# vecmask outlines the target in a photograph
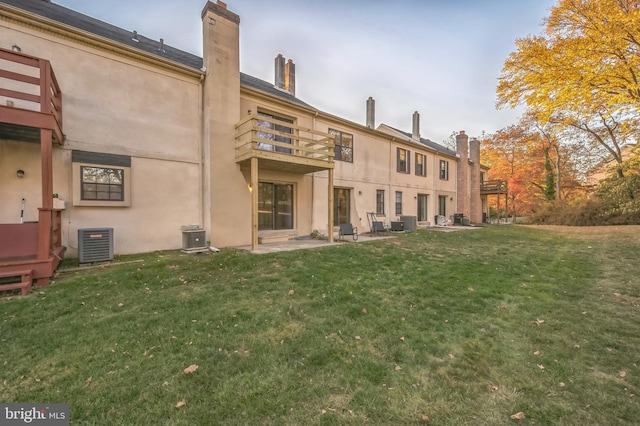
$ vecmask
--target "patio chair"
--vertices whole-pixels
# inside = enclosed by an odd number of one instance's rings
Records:
[[[352,227],[354,226],[350,223],[345,223],[347,224],[340,224],[339,227],[340,227],[339,232],[339,240],[344,240],[344,236],[352,235],[354,241],[358,241],[358,236],[357,227]]]
[[[383,232],[387,233],[389,232],[389,228],[383,223],[385,222],[377,221],[373,221],[372,224],[371,231],[373,234],[377,234],[379,232]]]

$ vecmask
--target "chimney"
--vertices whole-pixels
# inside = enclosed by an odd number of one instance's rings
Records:
[[[420,139],[420,117],[418,111],[413,112],[413,118],[412,137],[413,139],[419,141]]]
[[[281,89],[285,90],[285,58],[281,55],[283,54],[279,54],[275,59],[275,86]]]
[[[160,38],[159,43],[159,50],[162,52],[164,52],[164,42],[163,38]]]
[[[295,65],[292,59],[289,59],[285,67],[285,90],[289,92],[293,96],[295,96]]]
[[[371,97],[370,96],[366,102],[366,126],[369,128],[374,129],[375,127],[375,100]]]

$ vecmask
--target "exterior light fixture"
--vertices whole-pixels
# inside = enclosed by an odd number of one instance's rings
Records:
[[[17,173],[17,177],[19,178],[23,178],[25,174],[24,170],[20,169],[15,173]]]

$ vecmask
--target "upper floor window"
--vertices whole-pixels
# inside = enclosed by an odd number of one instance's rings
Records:
[[[448,180],[449,178],[449,162],[444,160],[440,160],[440,163],[439,176],[441,180]]]
[[[419,153],[415,153],[415,174],[419,176],[426,176],[426,155]]]
[[[402,148],[397,148],[397,171],[403,173],[410,173],[410,151]]]
[[[333,129],[329,128],[329,133],[335,136],[334,158],[336,161],[353,162],[353,135],[348,133]]]
[[[293,132],[292,128],[280,123],[276,122],[277,121],[293,124],[293,120],[266,113],[259,112],[258,115],[265,118],[265,120],[259,120],[257,126],[265,130],[261,131],[258,131],[258,138],[265,140],[278,142],[288,144],[292,144],[292,139],[283,135],[284,134],[292,134]],[[259,149],[284,153],[291,154],[292,150],[289,148],[270,144],[263,141],[258,144]]]

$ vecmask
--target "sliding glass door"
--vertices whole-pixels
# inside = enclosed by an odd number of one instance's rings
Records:
[[[258,222],[260,230],[289,229],[293,229],[293,215],[294,211],[293,204],[293,184],[280,184],[260,182],[258,190]]]

